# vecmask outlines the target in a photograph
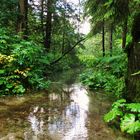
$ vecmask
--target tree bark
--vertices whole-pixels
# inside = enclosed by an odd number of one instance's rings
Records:
[[[112,56],[113,44],[113,26],[111,24],[110,33],[110,56]]]
[[[24,23],[25,21],[24,34],[24,39],[27,39],[28,37],[28,0],[25,0],[25,19]]]
[[[123,25],[122,32],[122,49],[125,49],[126,45],[126,41],[127,31],[127,25],[128,19],[126,18]]]
[[[26,39],[27,39],[28,33],[28,0],[19,0],[19,14],[17,20],[17,32],[23,32],[23,36],[22,37]]]
[[[53,9],[54,1],[55,0],[48,0],[47,3],[47,11],[46,26],[46,30],[45,43],[46,51],[49,52],[51,47],[51,41],[52,27],[52,16],[54,8]]]
[[[102,32],[102,46],[103,58],[105,55],[105,28],[104,21],[103,19]]]
[[[66,36],[65,31],[66,23],[66,19],[65,10],[63,13],[63,26],[62,39],[62,55],[64,53],[65,47],[65,34]]]
[[[132,31],[132,35],[133,39],[132,43],[128,46],[128,52],[127,50],[128,56],[128,69],[126,81],[126,88],[127,94],[125,95],[128,100],[135,101],[140,101],[140,41],[139,43],[140,39],[140,12],[139,15],[137,15],[134,19]]]
[[[44,34],[44,0],[41,0],[41,4],[40,2],[41,8],[41,15],[40,13],[41,26],[41,27],[42,34],[43,40],[45,35]]]

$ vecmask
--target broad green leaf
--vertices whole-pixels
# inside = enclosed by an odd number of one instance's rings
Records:
[[[4,84],[5,80],[2,78],[0,78],[0,85]]]
[[[117,100],[117,101],[113,103],[112,107],[114,108],[123,107],[125,105],[126,101],[125,99],[119,99],[121,100]]]
[[[135,115],[133,114],[126,114],[121,120],[121,125],[120,123],[121,130],[122,132],[126,132],[130,134],[133,134],[139,131],[140,131],[140,121],[136,120],[138,121],[135,121]]]
[[[0,70],[0,74],[4,74],[5,72],[5,70],[1,69]]]
[[[19,85],[15,86],[16,87],[12,90],[13,92],[14,93],[24,93],[25,92],[25,88],[21,85]]]
[[[132,111],[133,112],[140,112],[140,103],[131,103],[129,104],[128,105],[127,103],[126,108]]]
[[[119,109],[113,108],[115,109],[113,109],[104,116],[104,120],[105,122],[109,122],[115,119],[116,119],[117,116],[122,116],[123,114],[123,112]]]
[[[7,84],[6,87],[7,88],[9,89],[13,87],[13,84]]]
[[[6,40],[0,40],[0,43],[5,44],[7,43]]]

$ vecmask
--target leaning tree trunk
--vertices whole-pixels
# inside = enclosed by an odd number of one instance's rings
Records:
[[[140,12],[134,19],[132,31],[133,42],[132,42],[130,46],[129,44],[128,53],[128,70],[126,82],[126,86],[127,92],[126,96],[128,100],[135,101],[140,101],[140,41],[139,43],[140,39]]]

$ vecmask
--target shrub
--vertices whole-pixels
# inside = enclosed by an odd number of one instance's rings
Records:
[[[87,61],[87,65],[89,66],[80,76],[80,81],[81,79],[82,83],[88,86],[93,89],[97,89],[101,88],[105,90],[106,92],[110,92],[112,93],[118,98],[122,97],[122,94],[125,87],[124,76],[126,72],[126,67],[127,61],[126,56],[125,54],[122,54],[111,57],[102,57],[97,59],[97,58],[92,59],[92,63],[91,62]],[[92,68],[91,65],[91,63],[92,64]],[[85,62],[85,57],[84,60]]]
[[[127,103],[125,99],[121,99],[119,100],[118,100],[112,104],[112,108],[104,117],[104,121],[108,123],[113,121],[116,120],[119,122],[120,126],[122,132],[125,132],[132,135],[137,134],[140,132],[140,103]]]
[[[27,88],[39,89],[43,89],[48,87],[49,83],[44,77],[46,70],[47,65],[49,62],[47,57],[43,57],[44,55],[43,51],[44,51],[43,47],[31,41],[24,40],[17,36],[13,35],[9,32],[2,28],[1,30],[0,28],[0,47],[1,51],[0,56],[0,93],[1,95],[6,94],[24,94]]]

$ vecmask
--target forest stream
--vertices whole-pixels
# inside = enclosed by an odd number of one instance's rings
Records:
[[[55,79],[50,88],[49,91],[42,91],[38,93],[32,94],[28,94],[23,96],[5,97],[0,97],[0,140],[131,140],[127,136],[122,134],[118,129],[112,128],[105,124],[103,120],[103,116],[108,110],[111,104],[111,103],[106,96],[104,92],[96,92],[98,91],[93,92],[89,91],[83,86],[75,80],[76,76],[75,72],[65,72],[65,74],[58,74],[56,79],[54,75],[54,79]]]

